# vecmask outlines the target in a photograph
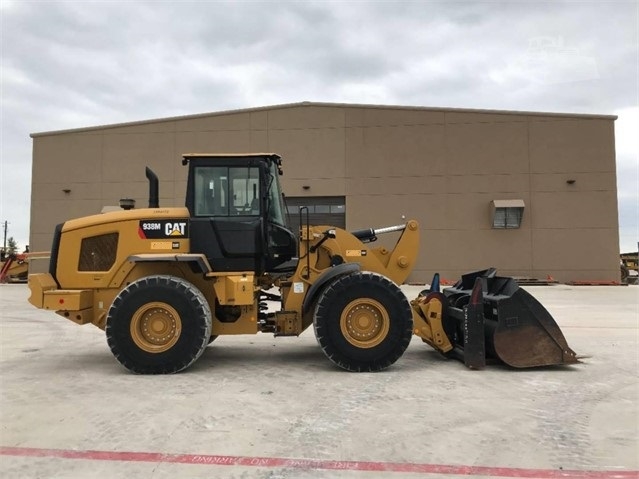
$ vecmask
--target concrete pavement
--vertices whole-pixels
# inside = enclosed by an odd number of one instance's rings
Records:
[[[574,287],[568,286],[526,287],[553,315],[576,353],[591,356],[581,365],[520,371],[493,365],[482,371],[469,371],[458,361],[446,360],[415,337],[404,356],[389,370],[372,374],[348,373],[337,369],[324,357],[310,329],[299,338],[275,338],[265,335],[218,338],[189,371],[171,376],[138,376],[128,373],[111,355],[103,332],[92,326],[80,326],[27,304],[27,285],[0,285],[0,477],[7,478],[213,478],[291,478],[540,477],[639,477],[639,287]],[[402,287],[411,299],[420,288]]]

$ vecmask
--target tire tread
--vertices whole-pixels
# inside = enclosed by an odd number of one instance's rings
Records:
[[[331,283],[324,289],[317,302],[313,324],[316,338],[327,358],[339,367],[352,372],[374,372],[384,370],[396,362],[403,354],[412,338],[412,314],[410,306],[406,297],[399,287],[389,279],[377,273],[364,271],[352,273],[338,278]],[[351,288],[363,286],[369,291],[388,296],[384,299],[392,305],[393,311],[388,311],[390,317],[392,333],[389,331],[390,338],[383,340],[392,342],[390,350],[380,356],[372,359],[358,358],[359,353],[356,347],[351,345],[344,348],[331,338],[329,328],[339,329],[339,318],[335,318],[336,312],[331,311],[334,303]]]
[[[126,368],[132,372],[140,374],[170,374],[180,372],[192,365],[204,352],[211,336],[212,316],[209,305],[204,296],[194,285],[182,278],[169,275],[151,275],[134,281],[121,291],[114,300],[107,314],[107,322],[105,330],[108,344],[115,358]],[[178,290],[184,297],[197,316],[200,321],[195,330],[195,339],[185,357],[168,361],[163,365],[137,364],[126,351],[126,345],[122,344],[116,332],[116,322],[123,319],[117,317],[118,312],[124,307],[131,298],[146,291],[152,291],[157,288],[164,289],[168,288]]]

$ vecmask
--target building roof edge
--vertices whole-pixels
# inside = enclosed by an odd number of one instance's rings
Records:
[[[396,105],[319,102],[304,101],[300,102],[220,111],[143,120],[69,129],[38,132],[31,133],[29,137],[33,138],[73,133],[78,133],[118,128],[168,122],[244,113],[312,106],[321,107],[386,109],[467,113],[478,113],[504,115],[517,115],[547,117],[580,118],[616,120],[619,116],[613,115],[555,112],[527,111],[508,110],[441,107],[408,106]]]

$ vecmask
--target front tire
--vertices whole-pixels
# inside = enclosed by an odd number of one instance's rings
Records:
[[[212,317],[210,309],[204,296],[195,286],[181,278],[165,275],[153,275],[136,280],[119,293],[108,311],[106,328],[107,342],[113,354],[121,364],[134,373],[147,374],[166,374],[179,372],[190,366],[204,351],[211,337]]]
[[[363,372],[380,371],[395,363],[405,351],[412,337],[412,313],[407,299],[398,286],[387,278],[378,274],[367,272],[356,272],[336,279],[326,287],[318,299],[314,317],[314,328],[316,337],[326,356],[339,367],[348,371]]]

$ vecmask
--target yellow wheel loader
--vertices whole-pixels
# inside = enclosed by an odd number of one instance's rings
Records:
[[[398,286],[406,280],[414,266],[419,244],[419,226],[413,219],[401,225],[350,232],[330,226],[308,225],[308,210],[300,209],[300,232],[288,230],[280,183],[281,158],[273,153],[252,154],[184,154],[182,163],[189,166],[185,208],[163,208],[158,205],[158,178],[148,167],[149,208],[121,210],[68,221],[56,226],[48,273],[29,275],[30,301],[36,307],[53,311],[78,324],[92,324],[106,331],[107,342],[116,359],[131,372],[149,374],[174,373],[185,369],[201,355],[209,343],[220,335],[270,333],[276,336],[297,336],[312,325],[324,354],[339,367],[351,371],[380,371],[401,358],[414,333],[443,354],[463,359],[470,368],[481,368],[491,357],[516,367],[574,363],[578,361],[550,314],[510,278],[500,278],[491,270],[465,276],[455,287],[439,291],[437,277],[429,289],[410,303]],[[401,232],[393,250],[371,246],[380,234]]]

